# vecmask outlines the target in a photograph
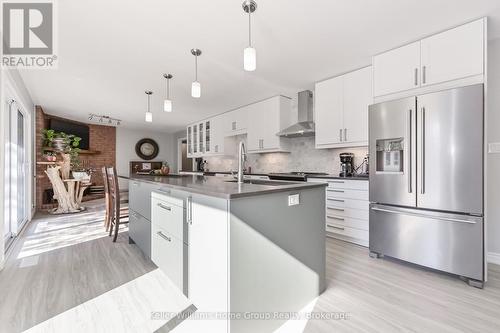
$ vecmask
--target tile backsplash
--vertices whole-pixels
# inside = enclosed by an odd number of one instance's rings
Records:
[[[248,154],[246,165],[252,167],[252,173],[292,172],[294,171],[317,172],[325,172],[331,174],[338,174],[340,171],[340,163],[339,154],[343,152],[350,152],[355,154],[354,165],[360,165],[368,152],[368,147],[333,149],[315,149],[315,137],[290,138],[290,153]],[[217,156],[204,158],[208,163],[208,169],[211,171],[228,171],[237,169],[237,157],[236,156]],[[246,142],[246,135],[235,137],[235,142],[243,141]]]

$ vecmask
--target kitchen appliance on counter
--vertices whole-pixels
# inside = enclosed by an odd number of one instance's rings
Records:
[[[278,180],[299,181],[303,181],[303,182],[307,181],[307,177],[310,175],[319,176],[325,176],[329,174],[325,173],[305,172],[290,172],[288,173],[272,173],[268,174],[269,178],[272,180]]]
[[[369,153],[371,157],[369,193],[370,204],[369,245],[371,257],[388,256],[461,276],[467,279],[470,285],[481,288],[485,280],[483,196],[483,132],[484,86],[480,84],[372,105],[369,109]]]
[[[341,171],[339,174],[340,177],[351,177],[353,176],[354,154],[352,153],[340,153],[339,156],[340,157]]]

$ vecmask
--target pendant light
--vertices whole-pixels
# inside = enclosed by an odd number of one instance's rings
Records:
[[[145,116],[145,121],[148,122],[152,122],[152,114],[150,108],[150,103],[151,95],[154,93],[151,91],[145,91],[145,93],[147,96],[147,110]]]
[[[191,50],[191,52],[195,57],[195,81],[192,82],[191,93],[192,97],[196,98],[200,98],[201,96],[201,86],[199,82],[198,81],[197,73],[198,65],[197,60],[198,56],[200,56],[202,52],[201,50],[195,48]]]
[[[172,112],[172,102],[170,98],[170,79],[174,78],[172,74],[163,74],[163,76],[166,80],[166,98],[164,101],[164,112]]]
[[[244,71],[256,71],[256,50],[252,47],[251,38],[251,14],[257,9],[257,5],[255,1],[251,0],[245,0],[242,5],[243,9],[248,15],[248,22],[249,26],[248,35],[249,42],[248,43],[248,47],[244,49]]]

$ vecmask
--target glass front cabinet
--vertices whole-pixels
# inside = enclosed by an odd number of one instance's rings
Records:
[[[200,157],[208,155],[213,154],[213,148],[212,146],[213,142],[212,137],[213,133],[212,126],[212,120],[205,120],[205,121],[194,124],[187,127],[187,156],[190,158]]]

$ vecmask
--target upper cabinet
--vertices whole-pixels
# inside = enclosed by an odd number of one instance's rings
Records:
[[[374,95],[379,96],[415,88],[420,86],[420,46],[420,42],[416,42],[387,52],[374,57],[373,61],[374,83]]]
[[[373,90],[376,97],[393,94],[414,89],[466,78],[484,74],[485,55],[484,51],[485,29],[486,19],[481,19],[396,49],[377,55],[373,58],[374,74]]]
[[[315,115],[316,137],[316,148],[338,148],[345,147],[364,146],[368,145],[368,106],[373,103],[372,90],[372,67],[368,67],[337,77],[317,83],[315,87]]]
[[[456,28],[422,40],[421,45],[422,79],[422,85],[429,85],[459,79],[484,73],[484,23],[482,19]]]
[[[248,152],[253,153],[278,152],[284,152],[288,151],[288,139],[276,135],[279,131],[290,124],[291,103],[290,98],[282,96],[278,96],[252,104],[246,107],[248,114],[248,125],[247,148]]]
[[[239,135],[247,133],[248,121],[248,110],[247,110],[249,106],[245,106],[229,112],[225,113],[225,126],[226,130],[225,131],[227,136]]]

